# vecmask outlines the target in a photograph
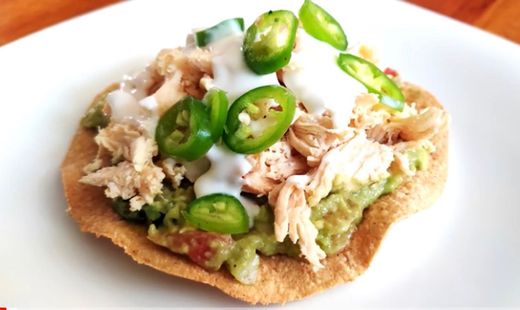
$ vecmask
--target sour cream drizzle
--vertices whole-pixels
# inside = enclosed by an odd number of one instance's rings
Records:
[[[234,33],[209,45],[212,55],[213,79],[212,86],[225,90],[231,103],[240,96],[250,90],[265,85],[277,85],[278,81],[275,73],[264,75],[257,75],[248,68],[244,60],[242,52],[243,33]],[[223,193],[231,195],[239,199],[244,206],[250,218],[250,226],[252,226],[254,217],[259,212],[259,207],[252,201],[240,195],[243,182],[243,177],[252,167],[244,155],[233,152],[223,145],[215,144],[206,155],[211,163],[210,169],[196,180],[194,184],[195,193],[197,197],[217,193]]]
[[[157,102],[153,96],[147,96],[147,92],[154,82],[154,80],[149,68],[147,68],[132,76],[130,75],[125,76],[120,84],[119,89],[113,91],[107,95],[107,101],[111,109],[111,118],[114,122],[123,123],[132,123],[143,128],[151,138],[155,135],[155,130],[158,121]]]
[[[258,75],[250,70],[247,66],[243,57],[242,51],[243,33],[228,36],[211,44],[210,48],[212,55],[212,61],[214,80],[213,85],[227,92],[230,102],[232,102],[246,92],[257,87],[267,85],[277,85],[278,81],[275,73],[264,75]]]
[[[364,86],[341,70],[335,62],[339,52],[328,45],[313,38],[304,31],[300,29],[297,34],[298,38],[296,51],[293,51],[290,63],[283,70],[284,74],[283,79],[286,85],[304,105],[308,112],[312,114],[320,115],[326,111],[331,113],[335,128],[346,129],[348,126],[353,107],[357,96],[362,93],[366,93]]]
[[[194,184],[194,189],[196,197],[200,197],[215,193],[223,193],[234,196],[241,201],[245,208],[250,220],[250,226],[252,226],[254,217],[259,212],[259,207],[250,200],[240,195],[243,182],[242,176],[246,174],[252,167],[243,154],[234,153],[222,144],[215,144],[206,155],[211,163],[209,170],[197,179]]]

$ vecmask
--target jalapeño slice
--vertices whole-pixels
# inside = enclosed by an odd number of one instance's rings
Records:
[[[258,153],[266,149],[282,138],[289,127],[294,116],[296,104],[296,100],[290,91],[281,86],[270,85],[256,88],[246,93],[237,99],[230,107],[226,123],[226,127],[223,138],[228,147],[235,152],[240,153],[249,154]]]
[[[214,141],[218,141],[222,135],[224,128],[227,116],[229,106],[229,102],[225,92],[217,88],[213,88],[208,91],[202,101],[207,105],[210,121],[210,130]]]
[[[255,21],[246,31],[243,46],[243,51],[245,62],[251,70],[258,74],[266,74],[275,72],[289,63],[298,25],[298,21],[295,15],[290,11],[282,10],[270,11],[265,13],[258,17]]]
[[[235,234],[246,233],[249,229],[249,219],[244,207],[237,198],[230,195],[217,193],[201,197],[193,201],[189,204],[187,209],[184,213],[185,218],[189,223],[198,228],[210,232],[214,232],[230,234]]]
[[[337,59],[337,62],[340,68],[355,79],[362,83],[370,93],[378,94],[381,103],[387,106],[398,111],[402,111],[404,107],[404,97],[400,89],[396,83],[379,69],[372,63],[364,59],[351,54],[341,53]]]
[[[177,158],[192,161],[201,157],[210,149],[213,144],[213,140],[211,132],[208,113],[205,106],[202,102],[191,96],[187,96],[171,107],[160,119],[157,126],[155,136],[160,152],[166,155]]]
[[[231,18],[223,21],[209,28],[199,31],[195,32],[195,42],[198,47],[203,47],[211,43],[229,35],[235,33],[243,32],[244,28],[244,22],[242,18]]]
[[[339,22],[325,10],[311,1],[312,0],[305,0],[299,12],[299,17],[303,27],[306,32],[315,38],[319,40],[327,43],[339,50],[343,51],[346,50],[348,43],[347,38]]]

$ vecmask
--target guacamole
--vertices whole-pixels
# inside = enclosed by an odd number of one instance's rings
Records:
[[[200,231],[190,225],[184,218],[184,212],[190,202],[195,199],[192,184],[174,189],[165,186],[162,194],[157,196],[152,204],[147,204],[139,212],[131,212],[127,201],[119,199],[114,200],[113,208],[120,216],[127,220],[149,224],[148,238],[153,242],[179,254],[186,255],[195,263],[208,270],[219,270],[223,264],[237,280],[245,284],[251,284],[255,282],[260,259],[258,253],[268,256],[281,254],[297,258],[300,254],[299,247],[287,238],[281,243],[276,241],[274,233],[274,217],[271,206],[263,205],[254,221],[253,228],[245,234],[237,235],[222,234]],[[350,237],[363,217],[363,211],[383,195],[393,192],[402,182],[404,176],[394,173],[388,178],[363,187],[355,191],[335,190],[312,208],[311,220],[318,230],[317,243],[328,256],[337,253],[347,246]],[[429,152],[421,147],[407,153],[412,171],[427,169],[429,158]]]
[[[108,108],[107,99],[107,95],[116,88],[111,86],[95,97],[87,111],[83,117],[80,122],[81,126],[87,128],[101,128],[105,127],[109,124],[110,120],[110,116],[107,112]]]

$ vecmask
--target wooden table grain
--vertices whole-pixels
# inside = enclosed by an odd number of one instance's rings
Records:
[[[0,0],[0,46],[31,33],[75,16],[121,1],[122,0]],[[504,37],[520,44],[520,0],[408,0],[410,2],[451,17]]]

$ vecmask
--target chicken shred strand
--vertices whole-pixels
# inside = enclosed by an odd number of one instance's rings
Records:
[[[309,177],[305,175],[294,175],[289,177],[279,191],[276,199],[275,210],[275,237],[278,242],[283,242],[287,234],[293,243],[298,243],[302,254],[311,264],[315,271],[323,267],[319,260],[326,257],[325,252],[316,244],[316,238],[319,232],[310,220],[311,213],[310,208],[306,202],[304,188],[305,184],[309,182]]]
[[[212,70],[211,53],[207,50],[196,48],[178,48],[174,49],[163,49],[157,56],[153,64],[160,76],[163,76],[165,80],[155,94],[156,99],[159,107],[159,113],[162,114],[170,107],[185,96],[190,95],[200,99],[203,97],[206,90],[200,83],[203,77],[207,78],[212,76]]]
[[[132,142],[141,136],[141,132],[135,127],[129,124],[115,123],[111,123],[108,127],[100,129],[94,140],[98,146],[107,150],[112,154],[112,161],[117,162],[124,159],[132,161]]]
[[[82,177],[80,181],[84,183],[96,186],[106,186],[105,195],[110,198],[115,198],[120,197],[124,199],[130,199],[130,206],[132,210],[138,210],[146,203],[152,203],[155,195],[160,193],[162,189],[162,181],[165,175],[161,169],[153,164],[153,156],[157,155],[158,151],[154,140],[148,137],[131,125],[125,124],[111,123],[108,127],[101,129],[95,139],[100,149],[104,148],[109,151],[112,155],[113,162],[121,161],[115,166],[105,167],[90,173]],[[91,168],[91,166],[99,164],[99,151],[98,156],[91,164],[87,165],[85,169]]]
[[[187,170],[187,168],[183,165],[178,165],[176,161],[172,158],[168,158],[166,159],[165,159],[160,162],[160,166],[168,179],[169,179],[173,188],[177,188],[180,186],[181,182],[185,177]]]
[[[334,186],[340,186],[349,190],[354,190],[364,185],[381,180],[389,176],[388,169],[393,160],[393,153],[391,147],[368,140],[364,132],[360,131],[351,140],[333,149],[326,154],[318,167],[312,174],[312,180],[306,188],[308,201],[311,206],[316,205],[319,201],[330,193]]]
[[[259,195],[267,195],[278,185],[291,175],[304,173],[309,169],[305,163],[305,159],[297,154],[293,154],[290,146],[287,141],[281,140],[270,147],[266,150],[258,154],[250,155],[247,158],[253,167],[244,177],[243,191]]]
[[[79,181],[83,183],[96,186],[106,186],[105,195],[109,198],[115,198],[120,197],[125,200],[140,196],[143,200],[137,200],[131,208],[134,211],[140,209],[144,203],[152,203],[155,195],[161,193],[162,187],[162,181],[165,176],[161,168],[155,166],[151,163],[148,163],[143,166],[141,171],[137,171],[132,163],[128,161],[124,161],[115,166],[106,167],[84,176]]]
[[[321,159],[326,152],[349,139],[350,135],[350,131],[334,129],[332,119],[328,116],[317,116],[306,113],[302,113],[289,129],[287,136],[289,144],[307,159],[307,164],[311,167],[315,167],[320,163]]]
[[[442,109],[435,107],[430,107],[417,111],[414,104],[405,105],[404,111],[392,114],[388,112],[386,108],[379,104],[377,98],[373,95],[364,95],[358,97],[351,121],[351,125],[356,128],[366,130],[368,138],[379,143],[391,145],[403,141],[410,141],[428,139],[438,133],[442,128],[446,126],[449,120],[447,113]]]

